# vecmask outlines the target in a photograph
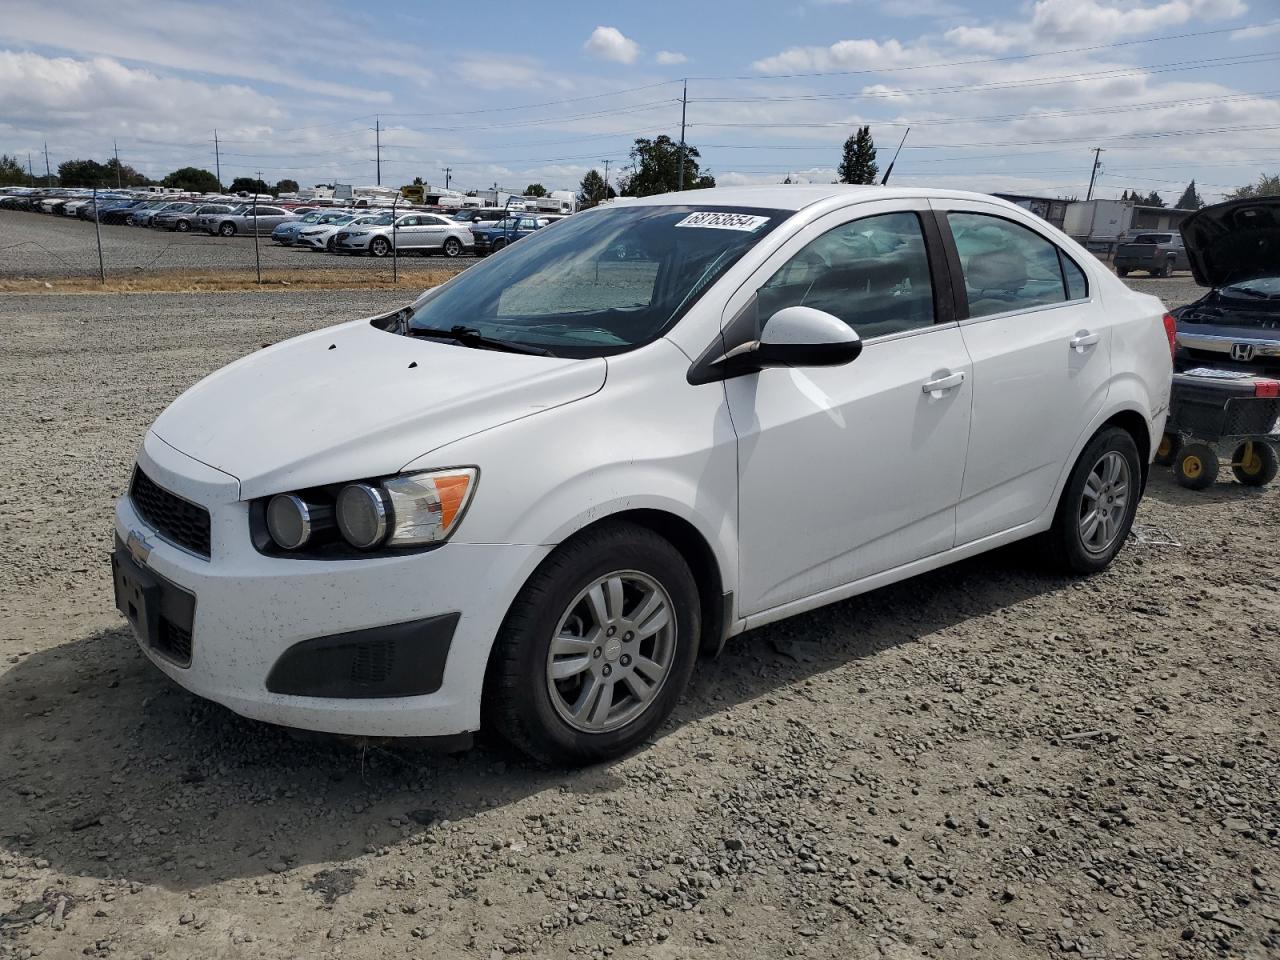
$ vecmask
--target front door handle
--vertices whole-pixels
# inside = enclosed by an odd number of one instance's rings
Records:
[[[1073,337],[1069,342],[1070,347],[1074,349],[1079,353],[1084,353],[1087,348],[1096,345],[1100,340],[1100,334],[1083,331]]]
[[[964,382],[965,375],[962,371],[948,374],[938,378],[925,381],[922,386],[922,392],[934,398],[939,398],[945,393],[958,387]]]

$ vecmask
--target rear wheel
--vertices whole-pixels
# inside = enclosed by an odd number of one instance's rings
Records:
[[[1216,481],[1219,470],[1219,463],[1217,455],[1213,448],[1203,443],[1188,443],[1180,449],[1174,462],[1174,475],[1177,482],[1188,489],[1205,489]]]
[[[1129,273],[1129,270],[1125,268],[1117,268],[1116,272],[1119,278],[1123,278],[1127,277]]]
[[[462,252],[463,248],[461,243],[456,237],[448,237],[443,244],[443,253],[448,258],[457,258]]]
[[[1105,569],[1123,546],[1135,516],[1141,484],[1141,466],[1136,445],[1128,431],[1112,426],[1100,432],[1085,448],[1072,471],[1062,494],[1053,525],[1046,535],[1045,546],[1053,566],[1070,573],[1092,573]]]
[[[1159,465],[1166,466],[1173,464],[1181,444],[1181,440],[1176,434],[1164,433],[1161,438],[1154,457],[1154,462]]]
[[[1167,261],[1157,270],[1155,275],[1162,278],[1166,278],[1170,276],[1172,272],[1172,265]]]
[[[1274,480],[1280,470],[1280,461],[1274,448],[1264,441],[1250,441],[1240,446],[1233,455],[1232,471],[1238,481],[1243,484],[1251,486],[1262,486]]]
[[[697,588],[684,558],[669,542],[645,527],[620,522],[588,531],[562,545],[533,575],[509,610],[494,646],[486,679],[483,707],[483,723],[521,751],[545,762],[571,764],[593,763],[619,756],[646,740],[670,713],[687,684],[697,656],[700,622]]]

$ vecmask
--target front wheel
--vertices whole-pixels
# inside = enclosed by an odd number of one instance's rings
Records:
[[[336,237],[330,237],[326,242],[325,248],[327,252],[332,253],[336,251]]]
[[[178,220],[175,224],[175,231],[185,233],[190,231],[191,227],[189,221],[183,220]]]
[[[668,541],[645,527],[617,522],[582,533],[559,547],[531,577],[508,612],[490,658],[483,703],[483,723],[513,746],[540,761],[561,764],[586,764],[618,757],[646,740],[672,711],[693,670],[701,637],[697,586],[683,557]]]
[[[223,222],[218,228],[218,234],[224,237],[231,237],[235,235],[237,231],[234,223],[230,222]]]
[[[1119,278],[1123,278],[1127,277],[1129,273],[1129,270],[1125,268],[1117,268],[1116,272]]]
[[[507,245],[508,241],[504,238],[498,238],[493,241],[492,247],[492,251],[496,253]]]
[[[450,237],[445,240],[443,247],[443,253],[448,258],[457,258],[462,252],[463,248],[461,242],[456,238]]]
[[[385,238],[379,237],[375,237],[371,242],[369,246],[369,252],[375,257],[385,257],[390,251],[390,244]]]
[[[1106,568],[1122,548],[1134,518],[1141,486],[1141,465],[1136,445],[1131,435],[1122,429],[1113,427],[1102,431],[1086,446],[1067,481],[1051,528],[1046,535],[1045,545],[1052,564],[1066,573],[1094,573]]]

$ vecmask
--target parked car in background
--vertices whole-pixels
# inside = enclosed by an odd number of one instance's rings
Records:
[[[470,208],[460,210],[449,216],[457,222],[478,225],[484,223],[491,223],[501,220],[508,215],[507,211],[501,208]]]
[[[550,224],[553,220],[549,217],[527,214],[514,215],[495,222],[473,225],[474,248],[477,255],[482,256],[498,251],[520,239]]]
[[[148,227],[154,217],[165,211],[182,211],[194,205],[186,201],[167,201],[154,206],[137,208],[131,212],[125,222],[131,226],[142,227]]]
[[[474,237],[469,226],[440,215],[421,213],[414,213],[396,218],[394,225],[390,216],[362,224],[354,223],[339,230],[335,238],[335,251],[339,253],[368,253],[376,257],[386,256],[395,248],[401,254],[412,252],[427,255],[437,252],[452,259],[474,248]]]
[[[186,233],[191,230],[196,220],[201,216],[215,216],[229,213],[233,207],[227,204],[210,204],[190,203],[181,207],[164,210],[152,216],[150,225],[154,228]]]
[[[323,223],[319,222],[305,226],[299,232],[293,244],[316,251],[325,251],[334,252],[336,248],[336,236],[339,231],[349,226],[375,223],[382,220],[390,223],[390,214],[374,211],[369,213],[353,214],[349,213]]]
[[[1175,270],[1186,268],[1187,264],[1185,247],[1181,235],[1175,232],[1166,233],[1154,232],[1136,235],[1132,240],[1118,245],[1113,260],[1113,265],[1118,276],[1124,277],[1134,270],[1145,270],[1152,276],[1167,277]]]
[[[154,665],[191,692],[268,723],[363,736],[459,736],[484,727],[540,760],[576,764],[618,757],[654,735],[684,693],[701,652],[715,654],[730,636],[1030,537],[1063,573],[1101,572],[1124,547],[1169,405],[1173,328],[1158,299],[1131,290],[1083,248],[1031,212],[981,194],[878,186],[792,186],[703,190],[624,200],[572,216],[381,317],[351,321],[257,351],[193,386],[163,412],[142,440],[129,492],[116,503],[115,600]],[[621,242],[638,254],[619,261],[606,255]]]
[[[169,225],[179,217],[192,215],[198,208],[199,204],[192,202],[179,202],[170,204],[152,213],[141,225],[158,228],[171,229]]]
[[[135,211],[149,207],[161,205],[163,201],[135,199],[112,206],[104,210],[100,209],[99,214],[99,223],[104,224],[125,224],[129,216]]]
[[[340,217],[349,215],[345,211],[323,210],[316,209],[296,218],[282,222],[272,231],[271,239],[275,242],[285,246],[293,245],[300,230],[309,225],[330,223]]]
[[[295,218],[282,207],[260,203],[255,206],[251,204],[238,206],[228,213],[198,217],[196,222],[200,229],[226,237],[242,234],[252,235],[256,232],[260,235],[264,233],[269,235],[277,225]]]

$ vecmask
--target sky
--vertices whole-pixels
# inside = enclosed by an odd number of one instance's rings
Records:
[[[371,4],[261,0],[55,0],[0,0],[0,149],[43,172],[46,143],[51,165],[77,158],[108,160],[115,144],[122,161],[157,179],[183,165],[215,169],[214,133],[219,139],[222,181],[261,172],[262,179],[373,184],[379,139],[384,186],[422,180],[463,190],[492,186],[575,190],[588,169],[625,171],[635,137],[678,136],[687,77],[686,137],[721,185],[835,180],[842,142],[860,124],[870,124],[883,170],[907,128],[911,129],[893,173],[893,183],[1084,198],[1097,146],[1103,149],[1095,196],[1118,197],[1125,189],[1156,190],[1172,203],[1192,177],[1205,200],[1280,169],[1280,0],[790,0],[649,0],[638,4],[488,2],[480,6],[392,0]]]

